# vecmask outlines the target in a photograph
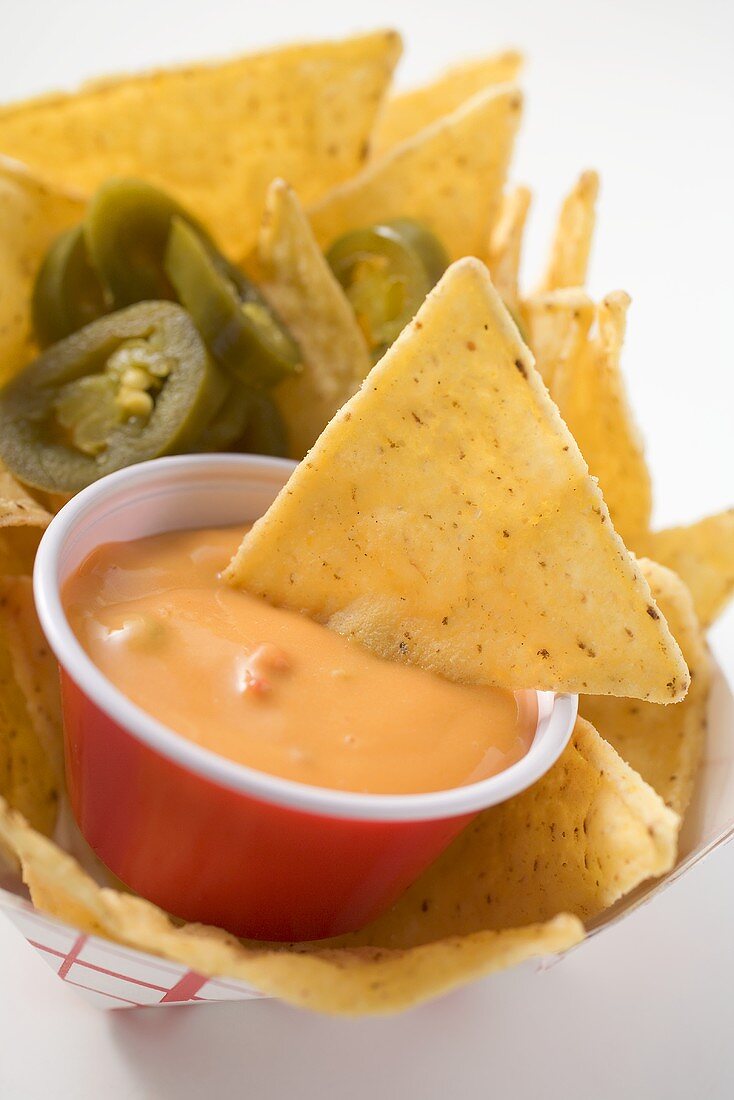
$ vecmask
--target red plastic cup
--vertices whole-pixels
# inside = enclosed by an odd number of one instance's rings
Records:
[[[292,462],[245,455],[203,455],[159,459],[114,473],[82,491],[55,516],[41,542],[34,572],[35,599],[43,629],[60,664],[67,773],[72,809],[83,835],[104,863],[129,887],[178,917],[221,926],[240,936],[287,941],[324,938],[362,927],[391,905],[478,812],[525,789],[550,768],[568,742],[576,718],[577,696],[537,692],[538,725],[528,754],[505,771],[474,784],[431,793],[403,795],[369,795],[313,787],[260,772],[224,758],[184,739],[136,706],[105,678],[81,647],[65,617],[59,588],[96,546],[178,529],[251,523],[265,511],[292,472]]]

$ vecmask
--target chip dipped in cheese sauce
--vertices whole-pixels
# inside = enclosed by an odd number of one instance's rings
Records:
[[[224,583],[219,577],[241,541],[241,529],[225,528],[174,532],[98,547],[64,585],[63,602],[72,629],[94,663],[128,698],[179,735],[226,758],[270,774],[316,786],[366,793],[419,793],[466,785],[500,772],[524,756],[532,743],[537,721],[536,694],[457,684],[422,670],[378,658],[359,645],[294,612],[282,610]]]

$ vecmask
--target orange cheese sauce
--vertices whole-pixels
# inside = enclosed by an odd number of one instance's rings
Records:
[[[358,792],[387,793],[427,792],[467,784],[497,773],[524,756],[532,742],[537,718],[535,695],[483,687],[459,685],[414,668],[386,661],[301,615],[272,606],[224,583],[219,576],[240,543],[243,530],[229,528],[175,532],[98,547],[63,587],[63,601],[70,624],[85,650],[108,679],[136,704],[183,737],[232,760],[267,773],[313,785]]]

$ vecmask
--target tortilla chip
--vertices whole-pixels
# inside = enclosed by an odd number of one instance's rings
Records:
[[[564,355],[556,367],[553,377],[552,394],[593,475],[597,477],[615,528],[628,546],[636,547],[649,529],[652,507],[652,485],[644,454],[644,446],[628,400],[620,363],[629,298],[624,292],[615,292],[604,298],[597,310],[597,335],[581,344],[576,343],[575,324],[569,328],[569,340],[576,344],[577,353]]]
[[[28,576],[32,570],[42,531],[33,527],[7,527],[0,530],[0,576]]]
[[[245,538],[227,572],[228,580],[278,604],[305,612],[389,658],[415,664],[457,681],[634,696],[670,703],[684,696],[689,680],[680,652],[652,599],[648,585],[611,526],[603,499],[490,281],[485,266],[467,258],[451,267],[415,318],[328,427],[268,511]]]
[[[546,922],[558,913],[571,914],[587,922],[646,879],[664,874],[674,866],[680,820],[587,722],[579,718],[567,749],[549,772],[526,791],[480,814],[421,878],[414,883],[392,909],[364,930],[342,938],[341,944],[382,946],[397,949],[430,942],[448,935],[464,935]]]
[[[531,201],[531,193],[528,188],[520,186],[503,196],[499,216],[491,234],[488,255],[488,265],[494,286],[505,304],[515,317],[519,318],[521,305],[519,283],[519,276],[524,228]]]
[[[0,385],[36,356],[31,331],[31,297],[34,280],[41,262],[50,244],[61,231],[80,220],[83,215],[84,204],[80,198],[56,189],[32,175],[18,164],[0,155]]]
[[[14,528],[30,526],[43,530],[51,520],[51,514],[32,497],[25,490],[7,470],[0,466],[0,528]]]
[[[475,94],[492,85],[514,83],[523,65],[522,55],[515,51],[508,51],[453,66],[430,83],[393,97],[388,100],[379,118],[372,141],[372,155],[380,155],[442,117],[455,110]]]
[[[708,700],[711,677],[711,663],[702,629],[696,617],[691,595],[684,584],[674,572],[652,561],[641,559],[639,564],[649,583],[656,601],[681,648],[690,672],[691,686],[685,699],[669,707],[632,700],[583,696],[580,701],[580,712],[593,723],[621,755],[674,811],[682,815],[689,804],[705,740]]]
[[[31,577],[26,576],[0,578],[0,602],[8,629],[13,638],[12,658],[15,677],[22,692],[37,735],[60,787],[64,781],[63,735],[59,678],[57,661],[45,638],[36,611]]]
[[[240,941],[222,931],[198,925],[175,926],[163,912],[145,900],[98,887],[68,855],[30,830],[18,816],[0,808],[0,840],[19,856],[35,905],[84,929],[186,964],[199,973],[237,978],[288,1002],[320,1011],[352,1015],[398,1011],[476,978],[530,958],[563,951],[583,938],[583,924],[570,910],[589,918],[646,878],[669,870],[675,857],[678,820],[585,721],[579,721],[568,749],[552,771],[527,792],[482,814],[389,913],[362,932],[335,941],[279,947]]]
[[[527,341],[535,358],[536,366],[551,394],[554,398],[556,378],[563,369],[562,365],[569,360],[574,361],[582,354],[596,311],[593,301],[580,288],[569,288],[561,290],[535,294],[522,303],[522,316],[527,332]]]
[[[452,258],[483,253],[499,209],[504,182],[521,113],[522,99],[519,90],[505,86],[481,92],[455,111],[368,164],[362,172],[327,195],[309,211],[316,236],[322,247],[329,247],[342,233],[387,219],[405,217],[416,219],[434,232]]]
[[[394,1012],[443,993],[471,979],[511,966],[527,959],[563,951],[583,938],[583,927],[576,918],[565,914],[539,926],[481,932],[467,937],[453,937],[405,951],[297,946],[290,949],[239,941],[220,929],[190,924],[175,926],[161,909],[142,899],[98,886],[69,855],[28,827],[21,817],[6,808],[0,798],[0,843],[21,862],[23,876],[36,907],[85,931],[178,961],[201,974],[226,976],[247,982],[262,992],[317,1011],[354,1015]]]
[[[287,178],[309,202],[342,180],[351,177],[366,158],[371,129],[401,50],[399,35],[391,30],[334,42],[318,42],[290,46],[219,63],[117,78],[86,85],[77,94],[48,96],[0,110],[0,149],[48,176],[52,181],[90,193],[110,175],[141,177],[168,190],[203,221],[215,237],[236,259],[254,244],[268,184],[279,174]]]
[[[105,935],[105,920],[100,888],[82,869],[76,861],[53,842],[34,830],[18,811],[14,811],[0,796],[0,845],[4,853],[13,861],[19,863],[24,882],[28,885],[34,905],[40,910],[72,925],[84,932]]]
[[[63,776],[61,752],[61,727],[56,666],[44,640],[35,616],[30,579],[26,577],[9,578],[0,578],[0,794],[42,832],[51,834],[56,822],[60,789]]]
[[[599,186],[599,175],[593,171],[585,171],[579,178],[573,189],[564,201],[559,216],[548,266],[540,288],[542,292],[567,287],[580,287],[585,285],[596,216],[595,207]]]
[[[579,942],[585,933],[579,920],[565,913],[543,924],[446,939],[406,950],[316,948],[279,951],[255,945],[245,946],[219,930],[193,925],[175,928],[163,914],[141,900],[117,894],[105,899],[114,920],[115,937],[127,942],[131,931],[135,938],[134,945],[190,965],[195,971],[237,978],[268,994],[300,1007],[344,1016],[381,1015],[398,1012],[440,995],[467,982],[531,959],[560,953]]]
[[[43,531],[50,521],[52,515],[26,492],[10,473],[0,465],[0,575],[31,574],[38,543]]]
[[[651,533],[641,541],[639,549],[674,570],[685,582],[691,592],[698,617],[704,627],[711,625],[727,604],[734,592],[734,509],[730,509],[686,526],[681,526]]]
[[[278,387],[274,394],[288,430],[291,457],[300,459],[313,444],[329,420],[359,386],[371,367],[370,353],[352,307],[317,244],[307,218],[295,194],[285,182],[278,180],[269,189],[265,217],[259,241],[260,288],[271,306],[284,322],[300,347],[303,359],[300,371]]]

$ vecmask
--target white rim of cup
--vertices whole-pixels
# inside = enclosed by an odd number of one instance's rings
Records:
[[[502,802],[530,786],[553,766],[570,739],[578,710],[578,695],[537,691],[538,721],[533,741],[525,756],[506,769],[483,780],[454,788],[417,794],[366,794],[313,786],[265,773],[228,759],[185,739],[133,703],[103,675],[81,646],[68,623],[60,597],[59,568],[63,547],[103,496],[109,497],[121,490],[133,491],[166,469],[178,475],[195,475],[200,479],[210,469],[213,477],[258,476],[281,487],[296,465],[290,461],[260,456],[215,454],[161,458],[122,469],[103,478],[81,491],[55,515],[43,536],[36,557],[33,582],[36,607],[44,633],[56,657],[80,690],[98,707],[129,734],[154,751],[188,771],[232,791],[295,811],[342,819],[403,822],[434,820],[457,817],[478,811]]]

